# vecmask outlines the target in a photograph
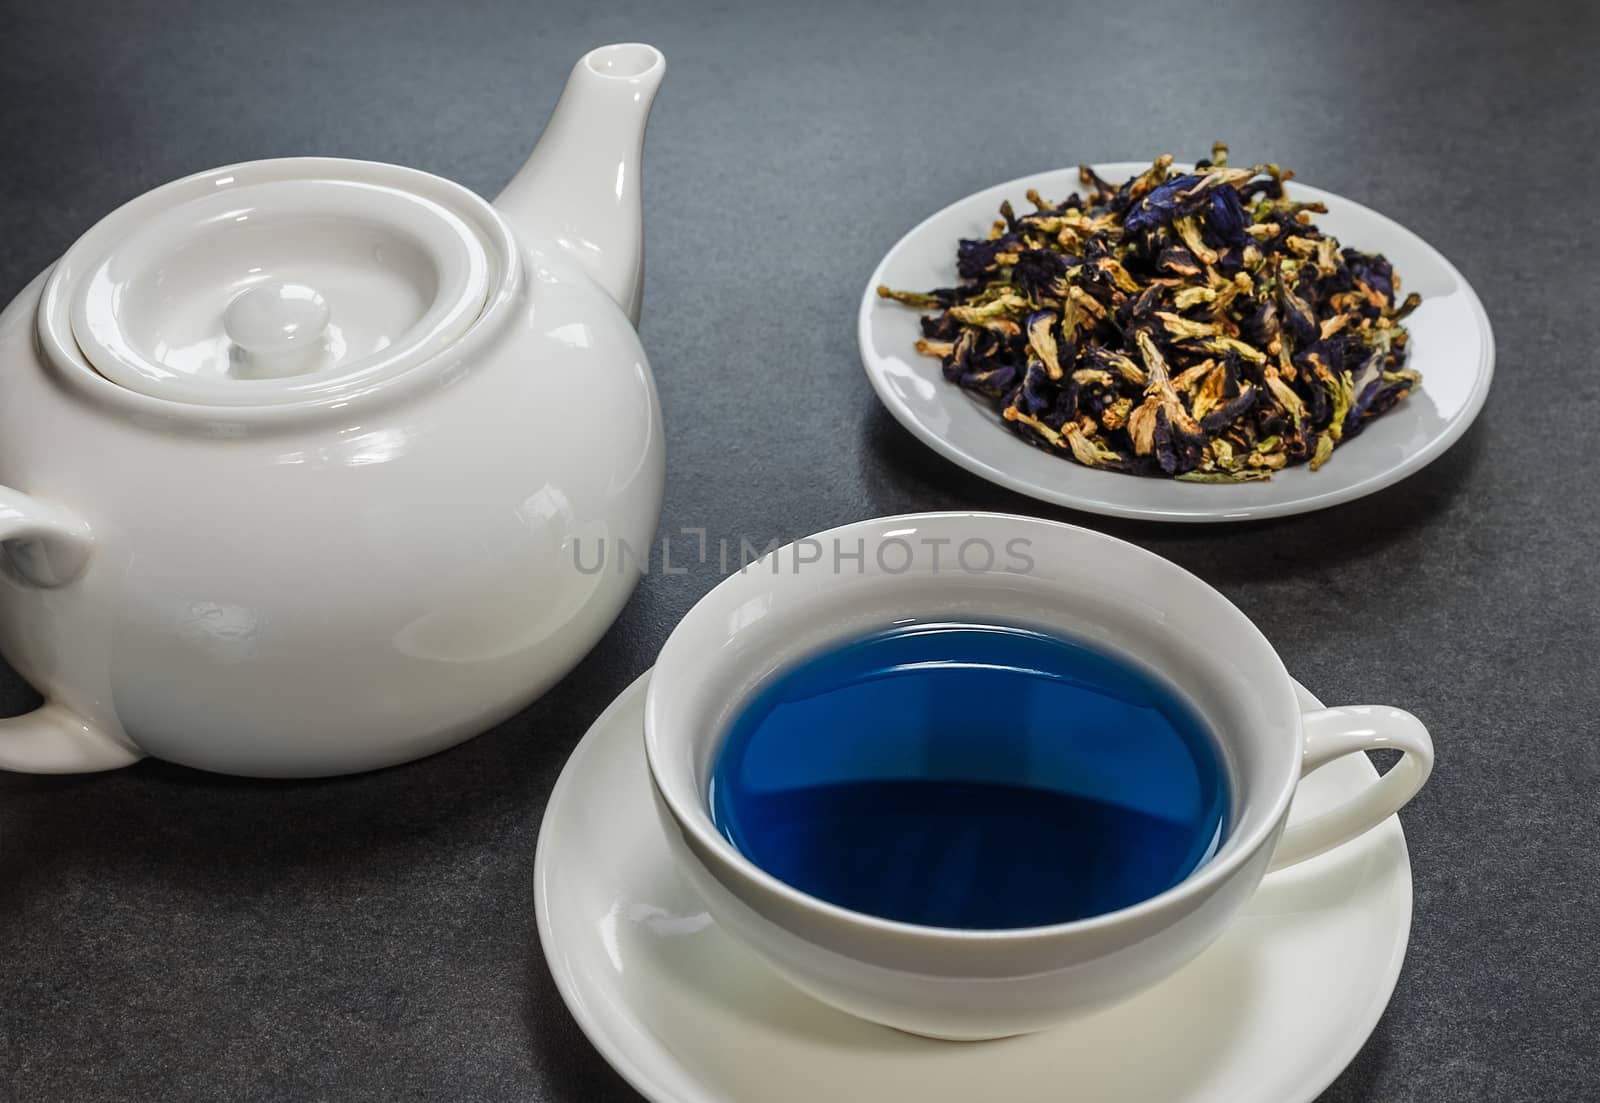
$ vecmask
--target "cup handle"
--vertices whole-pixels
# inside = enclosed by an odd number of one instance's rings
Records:
[[[1269,869],[1281,869],[1326,852],[1374,828],[1399,810],[1419,791],[1432,771],[1434,756],[1432,740],[1423,724],[1409,712],[1388,706],[1345,706],[1306,712],[1302,719],[1304,735],[1301,778],[1344,755],[1379,749],[1402,751],[1402,758],[1386,774],[1341,805],[1306,822],[1288,825],[1280,840]]]

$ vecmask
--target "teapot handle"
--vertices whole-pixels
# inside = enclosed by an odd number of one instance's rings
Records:
[[[144,757],[143,753],[98,728],[62,704],[47,700],[42,706],[22,716],[0,719],[0,770],[37,774],[85,773],[117,769],[131,764]]]
[[[49,701],[25,716],[0,719],[0,769],[32,773],[76,773],[118,768],[138,760],[142,753],[104,732],[57,700]],[[88,563],[93,541],[87,524],[67,511],[0,485],[0,538],[17,572],[27,584],[45,589],[67,585],[80,575]]]
[[[76,578],[87,564],[92,545],[92,536],[87,524],[68,511],[4,486],[0,486],[0,538],[18,571],[30,584],[44,588],[60,587]]]

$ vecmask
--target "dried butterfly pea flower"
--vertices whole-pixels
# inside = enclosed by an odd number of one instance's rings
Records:
[[[957,244],[959,286],[920,293],[879,288],[879,294],[925,312],[917,351],[940,359],[947,380],[993,400],[1005,423],[1027,441],[1088,466],[1204,482],[1257,480],[1296,462],[1320,468],[1342,444],[1420,385],[1420,375],[1405,367],[1408,334],[1400,323],[1421,301],[1414,293],[1397,303],[1400,281],[1385,258],[1342,247],[1313,223],[1325,206],[1286,199],[1282,183],[1293,175],[1272,164],[1232,168],[1221,144],[1191,172],[1174,173],[1167,155],[1119,186],[1084,167],[1078,172],[1084,191],[1054,204],[1030,189],[1031,211],[1020,214],[1006,201],[987,237]]]

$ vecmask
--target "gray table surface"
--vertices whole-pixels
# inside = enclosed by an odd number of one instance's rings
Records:
[[[1196,571],[1257,619],[1297,675],[1326,700],[1402,703],[1433,727],[1440,759],[1433,782],[1404,815],[1417,887],[1413,941],[1397,992],[1374,1036],[1324,1100],[1553,1100],[1600,1098],[1600,781],[1597,540],[1600,236],[1594,205],[1600,114],[1593,77],[1600,20],[1588,6],[1280,3],[1015,5],[983,2],[722,4],[338,3],[7,3],[0,4],[0,296],[9,298],[104,211],[168,178],[234,160],[312,152],[415,164],[492,195],[520,163],[577,55],[606,40],[650,40],[670,59],[648,140],[646,338],[665,405],[670,471],[663,532],[690,525],[765,542],[876,514],[971,506],[1059,516],[1127,537]],[[111,776],[0,779],[0,1099],[523,1099],[599,1103],[637,1099],[581,1036],[555,992],[538,947],[532,910],[534,842],[547,794],[586,724],[649,663],[672,625],[719,576],[715,562],[648,578],[600,647],[544,700],[496,730],[427,762],[346,780],[289,784],[234,781],[149,761]],[[1479,289],[1499,337],[1498,380],[1480,422],[1442,461],[1393,489],[1320,514],[1246,527],[1167,527],[1074,516],[995,489],[930,454],[878,408],[856,359],[854,306],[878,257],[921,216],[987,183],[1062,164],[1205,152],[1213,138],[1392,215],[1441,249]],[[33,693],[5,670],[0,712],[30,708]]]

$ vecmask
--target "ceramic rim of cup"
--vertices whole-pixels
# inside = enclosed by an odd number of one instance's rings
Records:
[[[888,936],[930,946],[1017,944],[1021,946],[1099,930],[1154,914],[1189,896],[1214,889],[1257,855],[1284,820],[1300,774],[1299,709],[1290,677],[1270,643],[1249,618],[1211,586],[1169,560],[1124,541],[1076,526],[1035,518],[984,512],[936,512],[879,518],[848,524],[804,539],[817,542],[915,531],[920,524],[964,525],[969,536],[984,528],[1046,532],[1102,546],[1128,566],[1136,562],[1195,593],[1204,593],[1208,613],[1230,620],[1231,643],[1254,653],[1250,657],[1274,684],[1257,691],[1266,708],[1293,722],[1296,738],[1285,742],[1279,761],[1260,770],[1278,783],[1257,805],[1241,813],[1238,768],[1226,739],[1221,737],[1235,799],[1228,834],[1217,854],[1171,888],[1126,907],[1098,915],[1051,924],[1023,928],[969,929],[927,926],[859,912],[815,897],[770,874],[739,851],[714,825],[704,797],[704,766],[672,765],[671,758],[682,753],[682,741],[663,735],[662,687],[675,677],[674,661],[685,645],[681,631],[706,615],[720,592],[724,598],[743,580],[744,572],[726,578],[688,612],[660,651],[645,708],[645,747],[653,786],[707,872],[727,886],[727,875],[792,911],[808,913],[870,938]],[[769,555],[794,558],[799,540]],[[776,577],[792,582],[789,570],[776,570]],[[1190,686],[1169,678],[1188,697]],[[718,729],[714,746],[719,746],[726,730]],[[766,572],[759,563],[745,570]]]

